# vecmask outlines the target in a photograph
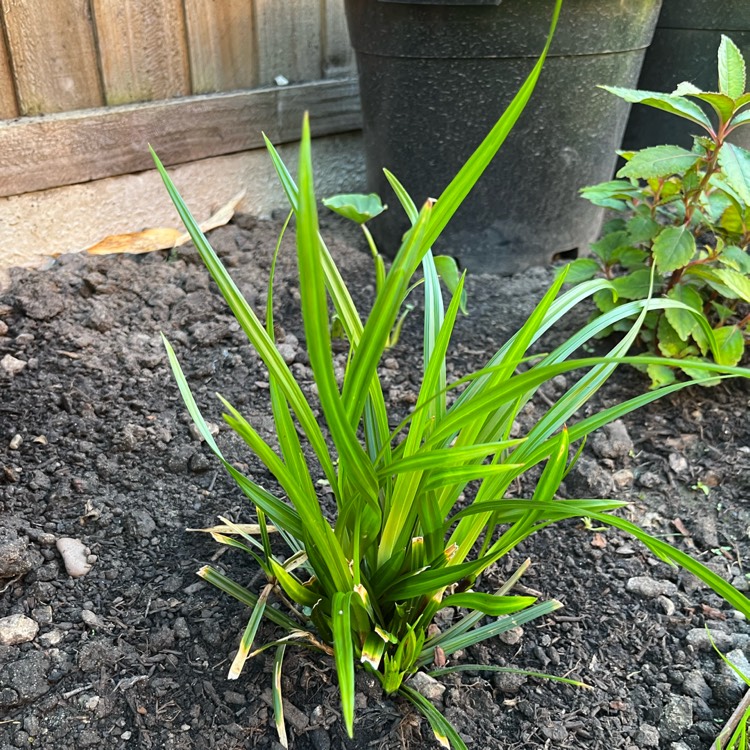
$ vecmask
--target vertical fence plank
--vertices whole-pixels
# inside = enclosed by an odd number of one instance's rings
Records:
[[[87,0],[19,0],[1,0],[2,18],[7,35],[11,65],[16,84],[19,110],[21,115],[39,115],[102,105],[102,94],[97,68],[93,29]]]
[[[98,39],[105,98],[108,105],[165,99],[190,94],[188,58],[182,0],[93,0],[94,14]]]
[[[322,30],[320,0],[256,0],[256,14],[259,66],[259,84],[271,84],[277,76],[282,75],[291,82],[313,81],[321,78],[321,42]]]
[[[0,119],[7,119],[16,117],[18,113],[15,90],[13,79],[6,47],[4,35],[0,33]]]
[[[186,19],[192,87],[193,93],[198,94],[251,88],[257,85],[258,80],[253,25],[252,0],[185,0]]]
[[[320,0],[324,5],[325,16],[323,66],[323,77],[328,78],[338,78],[355,74],[355,63],[353,50],[351,46],[345,16],[343,0]]]

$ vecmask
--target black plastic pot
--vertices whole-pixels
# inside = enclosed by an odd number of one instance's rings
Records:
[[[349,28],[359,70],[369,188],[382,196],[392,207],[371,224],[383,252],[394,253],[408,224],[383,175],[382,166],[392,170],[418,202],[438,195],[505,109],[527,75],[543,47],[553,7],[551,0],[451,0],[345,0]],[[435,251],[455,256],[463,266],[473,270],[507,273],[551,261],[552,256],[585,247],[599,231],[602,212],[578,196],[578,188],[610,178],[627,119],[628,105],[595,87],[601,83],[634,87],[658,14],[661,0],[566,0],[553,46],[532,100],[498,155],[439,242]]]
[[[672,92],[682,81],[689,81],[706,91],[716,91],[718,86],[717,55],[722,33],[728,35],[740,48],[746,60],[750,61],[750,0],[664,0],[652,43],[647,52],[638,85],[640,89],[662,92]],[[663,144],[681,145],[688,148],[692,146],[692,135],[702,131],[693,124],[652,108],[638,105],[633,107],[623,143],[625,149],[636,149]],[[747,128],[739,128],[731,139],[736,143],[750,149],[750,133]]]

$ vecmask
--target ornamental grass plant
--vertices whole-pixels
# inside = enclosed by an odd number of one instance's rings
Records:
[[[528,563],[522,564],[497,591],[481,590],[482,574],[535,532],[563,519],[586,517],[621,529],[640,539],[657,557],[693,572],[739,611],[750,616],[750,601],[705,566],[611,512],[624,504],[606,499],[559,500],[555,495],[591,431],[689,383],[675,383],[577,420],[576,415],[623,361],[648,363],[649,357],[626,357],[649,310],[686,305],[671,299],[633,301],[602,316],[544,355],[530,355],[530,349],[573,308],[612,283],[595,278],[561,294],[564,275],[555,282],[524,325],[478,370],[449,383],[445,364],[453,329],[464,295],[464,276],[451,280],[449,304],[445,305],[433,245],[520,115],[539,76],[549,45],[506,112],[439,198],[417,209],[394,176],[388,177],[413,224],[389,268],[376,257],[377,293],[368,315],[359,310],[320,233],[313,178],[309,121],[303,123],[296,183],[270,142],[267,147],[291,207],[288,223],[294,217],[304,337],[318,396],[309,401],[276,347],[273,316],[274,256],[265,309],[260,315],[249,306],[201,232],[158,159],[156,164],[200,255],[243,330],[267,368],[277,448],[268,443],[234,406],[221,396],[225,420],[264,465],[275,483],[270,489],[248,478],[227,460],[197,407],[172,346],[164,339],[178,387],[200,434],[250,501],[258,518],[253,527],[227,521],[211,530],[216,540],[251,555],[266,576],[262,589],[253,592],[209,565],[198,574],[252,609],[228,677],[238,678],[248,657],[274,648],[273,696],[279,741],[286,746],[280,676],[286,647],[297,643],[330,654],[336,666],[345,731],[354,735],[355,670],[366,669],[379,680],[386,694],[397,693],[421,710],[444,747],[465,748],[463,740],[435,706],[409,685],[408,677],[435,664],[442,672],[467,666],[445,666],[454,652],[556,610],[561,604],[512,592]],[[398,324],[408,295],[424,293],[423,373],[414,409],[404,418],[390,414],[377,369]],[[575,371],[582,374],[523,437],[510,437],[516,416],[540,387],[558,375]],[[638,319],[605,357],[580,359],[575,353],[605,327],[635,314]],[[342,385],[333,368],[332,329],[340,328],[349,347]],[[520,476],[542,466],[531,498],[509,499],[506,491]],[[696,367],[716,378],[750,374],[742,369],[697,362]],[[454,607],[461,616],[443,632],[431,626],[438,610]],[[278,626],[279,636],[267,644],[255,643],[262,618]],[[322,483],[332,494],[337,509],[333,518],[324,514],[317,490]],[[552,24],[553,32],[562,1],[556,0]],[[280,552],[272,535],[280,537],[287,551]],[[367,216],[351,209],[352,218],[364,222]]]

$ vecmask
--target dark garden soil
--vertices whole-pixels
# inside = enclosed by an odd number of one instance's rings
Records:
[[[24,622],[37,634],[22,644],[0,645],[0,748],[278,748],[270,704],[271,658],[264,654],[248,663],[239,681],[227,681],[227,670],[249,612],[195,576],[200,566],[211,561],[257,591],[263,583],[251,561],[188,529],[214,525],[219,513],[241,521],[253,520],[243,497],[193,432],[166,363],[158,331],[171,338],[206,417],[216,423],[226,452],[262,484],[271,481],[222,423],[214,391],[221,391],[268,437],[271,433],[266,376],[192,250],[135,257],[64,257],[46,272],[18,272],[0,302],[0,616],[23,615],[34,621],[0,619],[0,643],[16,640]],[[589,691],[516,675],[469,671],[441,678],[446,690],[436,700],[472,748],[707,749],[745,691],[711,649],[703,626],[710,625],[719,646],[750,670],[750,626],[709,590],[658,561],[643,546],[614,531],[597,531],[572,522],[540,534],[486,576],[482,586],[492,589],[527,556],[534,560],[524,586],[565,604],[556,614],[457,655],[452,663],[498,664],[580,678],[594,687]],[[716,387],[683,391],[635,414],[591,440],[562,493],[572,497],[613,496],[631,501],[628,516],[706,562],[745,591],[750,563],[750,429],[748,384],[732,381]],[[328,658],[289,648],[282,682],[292,749],[438,747],[429,728],[407,703],[384,697],[370,677],[358,675],[356,740],[347,740],[340,721],[335,676]],[[450,367],[456,376],[482,363],[519,324],[550,283],[551,272],[537,269],[515,278],[469,277],[470,316],[459,321]],[[214,231],[211,239],[250,301],[261,307],[278,223],[239,217],[237,223]],[[398,345],[383,364],[382,377],[395,413],[403,416],[414,402],[420,368],[420,319],[415,310]],[[286,253],[277,280],[276,308],[284,354],[307,387],[311,379],[301,335],[291,251]],[[371,261],[349,230],[331,248],[363,309],[372,295]],[[79,540],[90,550],[90,573],[70,578],[55,543],[63,536]],[[599,406],[634,396],[647,385],[638,373],[624,369],[600,397]],[[560,377],[523,413],[524,429],[567,384]],[[585,310],[566,324],[570,330],[589,314]]]

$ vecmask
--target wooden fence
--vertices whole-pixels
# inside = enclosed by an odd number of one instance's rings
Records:
[[[274,141],[288,141],[297,137],[302,111],[311,110],[314,132],[325,134],[355,129],[359,123],[357,89],[341,0],[0,0],[0,197],[148,169],[150,164],[145,144],[151,143],[170,164],[259,147],[261,129]]]

